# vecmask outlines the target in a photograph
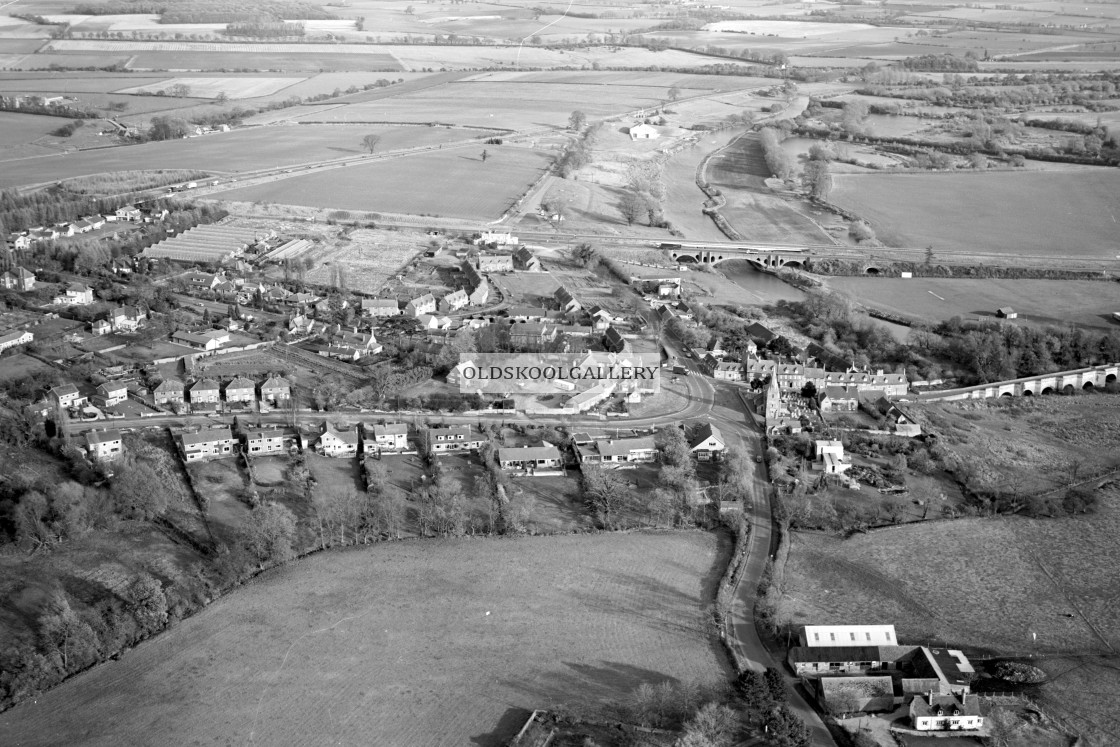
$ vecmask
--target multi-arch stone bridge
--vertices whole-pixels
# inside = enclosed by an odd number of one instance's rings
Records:
[[[668,252],[674,261],[681,263],[691,263],[715,265],[728,260],[746,260],[763,269],[775,269],[786,266],[803,267],[809,259],[839,258],[846,259],[866,259],[865,255],[847,248],[830,245],[792,245],[720,242],[680,242],[676,243],[661,243],[660,248]],[[867,271],[873,274],[879,271],[877,267],[869,266]]]
[[[1116,381],[1120,368],[1120,362],[1074,370],[1047,374],[942,391],[925,392],[911,397],[911,401],[925,402],[1022,396],[1032,396],[1052,394],[1069,394],[1079,390],[1088,390],[1104,387]]]

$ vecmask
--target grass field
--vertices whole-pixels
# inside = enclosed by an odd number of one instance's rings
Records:
[[[535,181],[550,161],[545,154],[522,148],[488,147],[489,159],[484,163],[479,155],[485,146],[469,149],[457,148],[355,165],[343,170],[336,169],[218,193],[221,199],[256,202],[260,201],[347,210],[476,218],[486,217],[497,218]]]
[[[353,290],[369,294],[375,293],[408,262],[410,258],[415,257],[426,245],[426,236],[414,233],[377,231],[361,229],[349,233],[349,242],[344,244],[326,244],[311,254],[316,266],[306,275],[307,282],[328,285],[331,281],[332,268],[338,266],[345,267],[348,287]]]
[[[31,746],[80,741],[92,745],[227,741],[240,744],[353,743],[372,745],[499,745],[515,733],[533,708],[567,705],[594,712],[643,683],[670,680],[717,682],[728,674],[706,631],[703,609],[711,601],[726,543],[701,532],[567,536],[545,538],[408,542],[314,556],[269,573],[138,648],[0,716],[0,728],[9,743]]]
[[[1116,328],[1111,313],[1120,310],[1120,294],[1115,283],[1091,281],[915,278],[911,279],[854,277],[831,277],[824,279],[828,286],[849,295],[865,305],[919,320],[937,322],[955,317],[995,317],[996,308],[1009,306],[1019,312],[1020,321],[1060,325],[1068,323],[1105,328]]]
[[[972,251],[1040,256],[1110,259],[1117,255],[1116,234],[1120,211],[1120,170],[1102,169],[1016,173],[1008,172],[944,174],[835,175],[831,201],[868,219],[882,242],[895,246],[925,247],[961,252]]]
[[[190,90],[190,96],[198,98],[215,98],[223,93],[232,99],[242,99],[262,97],[274,94],[307,79],[299,77],[257,77],[177,77],[143,85],[120,89],[115,93],[136,94],[153,94],[160,90],[167,90],[176,85],[186,85]]]
[[[359,155],[366,152],[360,142],[366,134],[381,135],[380,151],[435,145],[470,138],[480,133],[444,128],[316,125],[282,126],[240,129],[230,132],[183,140],[152,143],[68,154],[65,158],[29,159],[11,162],[0,173],[0,188],[113,171],[170,168],[193,168],[222,173],[244,171]]]

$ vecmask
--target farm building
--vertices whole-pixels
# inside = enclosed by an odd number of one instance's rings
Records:
[[[827,647],[865,645],[897,645],[897,640],[894,625],[805,625],[799,634],[800,645],[807,647]]]
[[[240,255],[247,248],[263,238],[270,238],[276,235],[274,231],[262,231],[257,229],[220,225],[201,225],[147,248],[143,252],[143,256],[151,258],[167,258],[175,261],[209,263],[226,261]]]
[[[1010,319],[1014,319],[1018,317],[1018,313],[1011,307],[1001,307],[997,309],[997,316],[1001,318]]]

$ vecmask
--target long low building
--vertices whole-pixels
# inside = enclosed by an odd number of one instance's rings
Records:
[[[178,261],[193,262],[220,262],[232,259],[260,240],[275,237],[275,231],[222,225],[201,225],[145,249],[142,255],[151,258],[165,258]]]

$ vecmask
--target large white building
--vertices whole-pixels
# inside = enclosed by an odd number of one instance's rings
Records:
[[[897,642],[894,625],[815,625],[803,627],[800,636],[800,645],[806,647],[869,646],[896,646]]]

